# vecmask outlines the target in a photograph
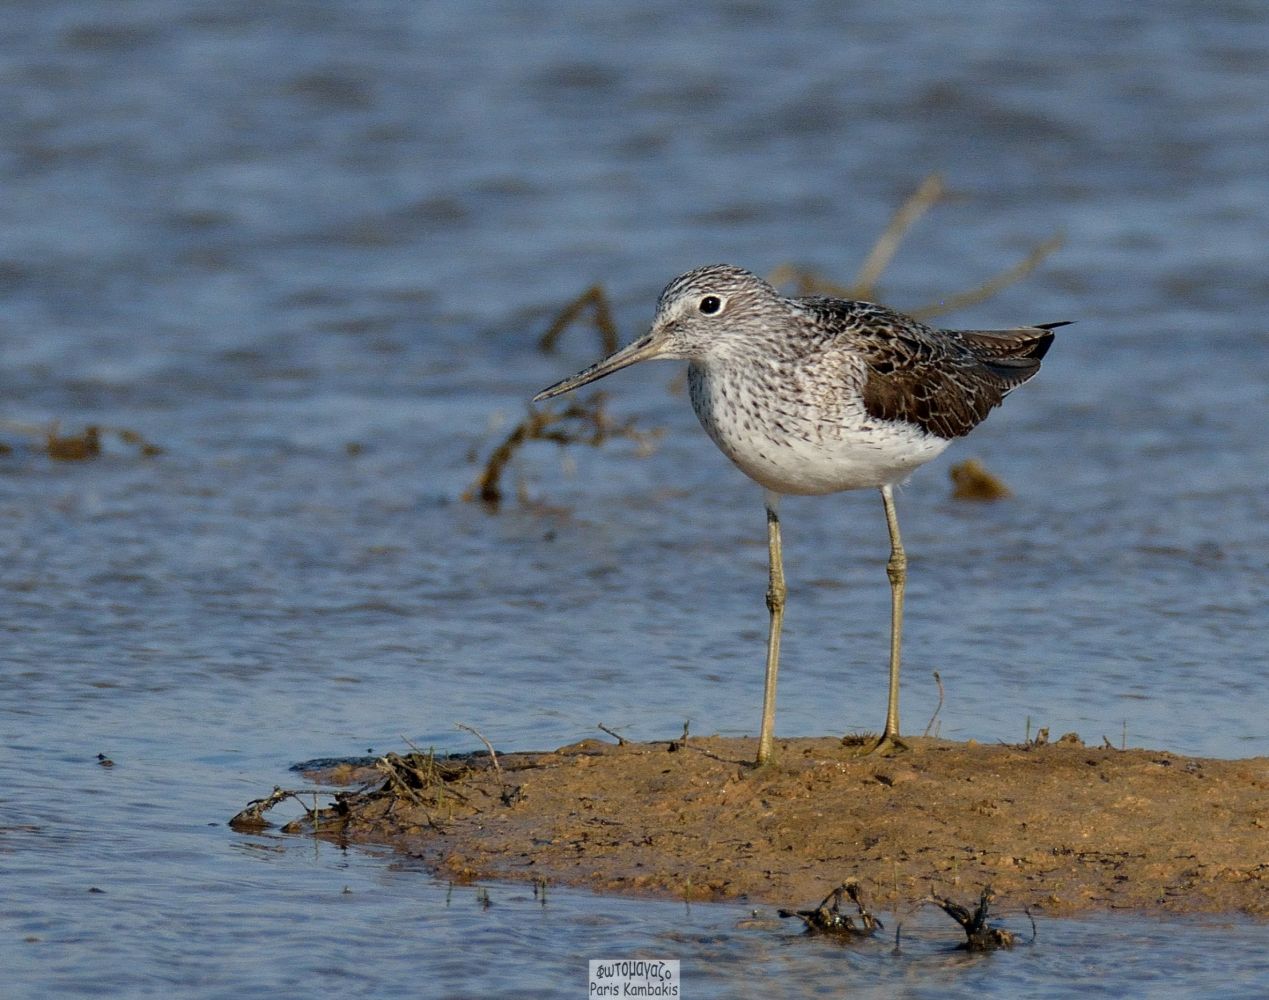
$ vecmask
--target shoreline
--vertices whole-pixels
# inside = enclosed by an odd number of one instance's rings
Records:
[[[911,738],[911,750],[892,756],[867,756],[837,738],[778,739],[776,762],[753,768],[756,740],[713,737],[619,745],[593,739],[547,752],[482,753],[460,758],[389,754],[371,766],[342,764],[308,775],[323,784],[365,786],[337,794],[335,805],[317,814],[317,835],[344,844],[381,844],[422,859],[442,877],[461,882],[504,879],[675,899],[797,906],[812,904],[835,886],[855,878],[873,908],[908,905],[934,892],[970,902],[990,885],[1001,909],[1028,908],[1050,916],[1122,908],[1144,914],[1237,913],[1269,919],[1269,757],[1223,760],[1185,757],[1162,751],[1083,746],[1073,734],[1058,742],[1007,745]],[[313,823],[300,820],[286,829],[313,832]]]

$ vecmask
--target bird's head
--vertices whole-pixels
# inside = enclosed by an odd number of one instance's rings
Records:
[[[706,363],[735,353],[760,336],[769,319],[779,314],[783,301],[773,287],[753,273],[732,265],[708,265],[685,273],[669,283],[659,297],[655,316],[648,332],[614,354],[542,391],[533,400],[543,400],[585,385],[639,361],[658,359],[678,359]]]

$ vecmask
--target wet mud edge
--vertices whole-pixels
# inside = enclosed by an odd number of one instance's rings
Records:
[[[442,759],[423,758],[386,779],[382,769],[341,765],[309,776],[319,781],[353,787],[319,817],[317,835],[345,844],[383,844],[423,859],[444,879],[511,879],[671,898],[789,905],[820,898],[831,885],[857,878],[874,905],[902,905],[936,892],[970,897],[990,883],[1002,907],[1024,907],[1055,915],[1110,909],[1180,913],[1240,913],[1269,918],[1269,758],[1226,760],[1188,758],[1159,751],[1087,747],[1070,740],[1056,744],[990,745],[921,739],[895,757],[865,756],[834,738],[784,740],[774,764],[754,769],[754,739],[695,738],[683,741],[615,745],[594,739],[548,752]]]

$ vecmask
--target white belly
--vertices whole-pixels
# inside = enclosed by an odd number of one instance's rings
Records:
[[[774,400],[767,394],[743,392],[737,384],[696,370],[689,377],[693,406],[702,425],[716,445],[751,479],[778,494],[813,495],[898,483],[945,449],[950,442],[905,422],[880,421],[868,416],[859,397],[848,393],[816,398],[815,394]]]

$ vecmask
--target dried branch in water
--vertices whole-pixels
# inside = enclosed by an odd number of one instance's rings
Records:
[[[778,288],[786,288],[794,295],[800,296],[817,295],[825,295],[843,298],[853,298],[851,287],[837,283],[811,270],[799,267],[791,263],[783,263],[774,268],[766,277],[768,283]]]
[[[945,193],[944,183],[937,173],[926,178],[895,212],[884,230],[874,243],[853,281],[846,285],[834,282],[814,272],[788,263],[779,266],[767,277],[770,283],[777,286],[791,285],[796,295],[826,295],[849,299],[864,299],[873,295],[877,283],[894,256],[908,231]]]
[[[1035,246],[1021,261],[990,279],[979,286],[911,311],[912,316],[923,321],[970,305],[974,305],[992,298],[1005,288],[1016,283],[1036,269],[1042,261],[1063,245],[1064,237],[1059,233]]]
[[[852,294],[848,298],[867,298],[872,295],[877,283],[895,255],[901,242],[911,227],[942,198],[945,192],[945,186],[939,174],[929,175],[892,217],[886,228],[878,238],[851,285]]]
[[[503,498],[501,478],[506,466],[519,448],[530,440],[551,441],[561,445],[576,443],[598,446],[615,437],[629,438],[646,449],[664,433],[660,430],[643,431],[636,428],[634,418],[618,424],[613,421],[605,409],[605,393],[597,392],[586,398],[571,400],[562,411],[549,407],[531,410],[527,415],[492,452],[476,480],[462,496],[463,501],[478,500],[495,510]]]
[[[32,425],[8,421],[0,422],[0,428],[14,433],[33,441],[50,458],[60,461],[83,461],[101,456],[104,439],[112,437],[146,457],[162,454],[162,449],[148,441],[137,432],[129,429],[87,425],[82,432],[63,434],[60,430],[60,423],[56,420],[46,425]],[[0,453],[8,453],[13,450],[9,445],[0,443]]]
[[[938,671],[933,671],[933,675],[938,691],[938,701],[930,720],[923,734],[923,737],[928,737],[934,727],[939,713],[944,703],[944,689],[941,677]],[[937,736],[937,729],[934,734]]]
[[[668,745],[668,752],[676,752],[688,746],[690,719],[685,720],[681,737],[677,740],[671,740]]]
[[[970,459],[953,465],[949,470],[949,475],[954,485],[951,499],[978,501],[994,501],[1012,496],[1012,492],[1002,480],[987,470],[978,459]]]
[[[49,457],[56,460],[75,461],[96,457],[101,453],[100,437],[100,429],[94,425],[87,426],[81,435],[59,435],[58,426],[55,422],[47,432],[45,440],[45,450]]]
[[[456,724],[457,729],[468,732],[477,737],[487,750],[494,770],[501,783],[503,780],[503,776],[501,767],[498,761],[497,755],[492,744],[477,730],[473,727],[463,724]]]
[[[960,924],[968,939],[961,947],[971,952],[982,952],[1013,948],[1016,942],[1016,935],[1006,929],[988,925],[989,904],[995,897],[991,887],[983,887],[978,904],[972,911],[948,898],[932,894],[927,898]]]
[[[265,819],[263,814],[291,796],[291,792],[275,786],[273,792],[268,796],[250,801],[245,808],[233,816],[229,821],[229,825],[232,829],[243,831],[262,830],[268,828],[271,824]]]
[[[511,805],[519,799],[522,793],[519,786],[509,786],[493,746],[476,728],[462,724],[456,724],[457,728],[475,735],[485,746],[500,786],[500,799],[503,805]]]
[[[467,766],[437,760],[433,752],[415,751],[405,756],[389,753],[378,759],[373,767],[385,777],[384,784],[378,789],[378,794],[388,793],[397,798],[404,799],[422,810],[429,826],[438,831],[443,829],[433,816],[431,810],[444,808],[448,815],[456,804],[468,805],[467,798],[450,785],[468,774]]]
[[[601,723],[596,728],[615,738],[618,742],[618,746],[623,746],[627,744],[627,740],[617,732]]]
[[[114,429],[121,442],[137,448],[143,456],[150,457],[164,453],[163,449],[147,440],[140,433],[124,428]]]
[[[883,924],[869,912],[860,897],[859,883],[851,878],[827,895],[814,910],[795,910],[780,909],[777,914],[782,918],[797,917],[803,921],[807,934],[827,934],[849,938],[869,937],[879,929],[884,929]],[[841,912],[840,907],[844,895],[856,905],[858,924],[852,916]]]
[[[468,769],[466,765],[437,760],[434,753],[416,751],[404,756],[391,752],[376,760],[374,768],[386,777],[384,789],[391,789],[419,804],[426,798],[438,803],[447,796],[451,796],[461,802],[466,802],[466,798],[448,785],[466,775]]]
[[[614,353],[619,345],[619,338],[607,296],[602,285],[597,283],[588,288],[559,312],[539,341],[539,349],[548,353],[553,351],[560,336],[588,306],[591,311],[591,322],[599,334],[604,355]]]
[[[264,813],[287,799],[293,799],[301,805],[308,819],[316,825],[318,816],[316,797],[322,795],[338,797],[340,793],[316,789],[285,789],[275,786],[274,791],[264,798],[253,800],[242,810],[230,819],[228,825],[237,832],[257,832],[270,828],[271,824],[264,818]],[[311,807],[301,798],[302,794],[311,797],[314,803]]]
[[[848,286],[834,282],[812,271],[787,264],[777,267],[767,279],[775,286],[791,285],[794,293],[800,295],[822,294],[851,299],[871,298],[882,275],[893,259],[903,239],[916,221],[933,207],[946,193],[941,176],[934,174],[926,178],[913,194],[901,205],[874,244],[854,280]],[[1056,234],[1031,249],[1023,259],[978,286],[907,312],[917,319],[924,320],[989,299],[1034,271],[1039,264],[1063,244],[1063,236]]]

